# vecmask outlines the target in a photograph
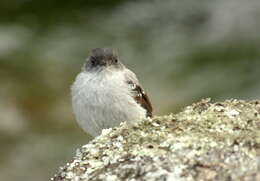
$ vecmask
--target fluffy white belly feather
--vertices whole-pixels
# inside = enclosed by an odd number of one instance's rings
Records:
[[[130,87],[126,84],[124,74],[122,71],[117,71],[113,72],[104,72],[95,73],[81,72],[76,78],[75,82],[72,86],[72,104],[74,113],[79,124],[85,131],[93,136],[96,136],[100,134],[102,129],[114,127],[120,124],[120,122],[127,121],[135,121],[146,117],[146,110],[136,103],[135,99],[131,95],[131,91]]]

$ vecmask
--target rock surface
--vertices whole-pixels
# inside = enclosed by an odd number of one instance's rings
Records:
[[[51,179],[55,181],[73,181],[84,180],[99,181],[104,180],[108,181],[127,180],[125,181],[146,180],[152,181],[159,180],[189,181],[198,180],[235,180],[255,181],[260,180],[260,101],[254,101],[249,102],[236,100],[228,100],[224,102],[216,103],[210,103],[210,99],[206,99],[187,107],[181,112],[175,115],[156,117],[131,124],[122,123],[119,127],[111,129],[104,130],[101,136],[97,137],[89,143],[78,150],[74,159],[65,166],[60,168],[59,172]]]

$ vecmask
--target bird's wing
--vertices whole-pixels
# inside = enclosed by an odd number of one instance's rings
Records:
[[[130,87],[131,88],[133,97],[137,103],[141,105],[146,111],[147,112],[146,116],[148,117],[152,117],[152,113],[153,109],[150,101],[149,98],[142,88],[142,87],[139,83],[138,79],[137,79],[135,74],[129,70],[128,69],[125,73],[126,81],[127,83]]]

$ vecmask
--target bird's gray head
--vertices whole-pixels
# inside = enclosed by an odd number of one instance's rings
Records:
[[[110,48],[97,48],[92,50],[90,55],[87,59],[87,60],[84,66],[84,70],[87,71],[100,71],[106,69],[121,69],[125,66],[119,61],[119,58],[116,51]]]

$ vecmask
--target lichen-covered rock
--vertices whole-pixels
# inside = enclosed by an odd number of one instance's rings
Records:
[[[60,170],[52,179],[56,181],[67,180],[77,181],[82,180],[100,181],[103,180],[109,181],[126,180],[126,181],[145,180],[153,181],[158,180],[188,181],[199,180],[235,180],[255,181],[260,180],[260,102],[256,101],[248,102],[236,100],[230,100],[219,103],[211,103],[207,99],[187,107],[179,114],[153,118],[144,120],[133,124],[122,123],[119,127],[111,129],[104,130],[101,136],[97,137],[89,143],[78,150],[74,159]]]

